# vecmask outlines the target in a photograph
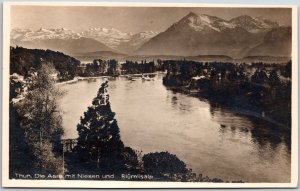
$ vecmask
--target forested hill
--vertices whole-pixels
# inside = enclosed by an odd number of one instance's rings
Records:
[[[39,67],[43,63],[52,63],[58,72],[59,78],[61,80],[66,80],[73,79],[77,72],[80,61],[74,58],[59,52],[49,50],[33,49],[28,49],[21,47],[10,47],[10,74],[17,73],[24,76],[28,75],[28,73],[32,68],[35,69]]]

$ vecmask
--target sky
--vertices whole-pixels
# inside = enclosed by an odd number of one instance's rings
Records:
[[[291,9],[285,8],[222,8],[186,7],[182,8],[174,7],[107,7],[85,6],[48,6],[16,5],[11,7],[11,28],[22,28],[26,29],[37,30],[40,28],[65,28],[80,32],[87,29],[97,27],[114,28],[124,32],[138,33],[144,31],[154,31],[161,32],[165,30],[190,12],[193,12],[197,14],[206,14],[219,17],[228,20],[241,15],[248,15],[254,17],[263,17],[277,22],[281,25],[291,25]]]

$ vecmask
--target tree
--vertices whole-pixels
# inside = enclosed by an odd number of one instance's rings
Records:
[[[271,82],[272,85],[275,86],[280,86],[281,84],[281,82],[278,74],[276,70],[277,69],[273,69],[270,73],[269,78]]]
[[[283,76],[287,77],[291,77],[292,73],[292,64],[291,59],[285,66],[283,72],[282,71],[283,75]]]
[[[128,151],[125,155],[123,142],[121,141],[119,127],[118,127],[116,119],[114,119],[115,113],[111,109],[109,100],[109,96],[107,92],[108,82],[104,82],[100,87],[97,95],[92,102],[92,106],[88,107],[88,111],[84,113],[84,117],[81,118],[80,122],[77,127],[78,134],[79,134],[77,146],[75,148],[75,152],[79,160],[79,163],[86,164],[93,170],[104,172],[121,172],[126,169],[125,165],[126,161],[126,154],[130,154],[132,156]]]
[[[171,154],[168,152],[161,152],[157,153],[151,153],[144,155],[142,159],[144,163],[144,168],[145,172],[146,172],[153,175],[160,175],[168,173],[186,173],[187,169],[185,163],[179,159],[176,155]]]
[[[119,75],[121,73],[119,64],[118,64],[117,60],[111,59],[113,60],[108,60],[108,75]]]
[[[56,101],[64,94],[55,85],[55,80],[52,74],[56,72],[54,68],[51,64],[42,64],[37,72],[33,72],[27,80],[28,92],[25,96],[24,102],[19,108],[19,112],[22,117],[21,126],[24,130],[25,138],[35,158],[34,165],[35,163],[35,171],[39,173],[59,173],[61,169],[60,167],[62,162],[54,152],[54,146],[63,133],[61,112]]]

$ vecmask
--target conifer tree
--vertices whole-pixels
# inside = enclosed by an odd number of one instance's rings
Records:
[[[77,127],[78,134],[79,134],[77,146],[75,148],[75,152],[80,159],[81,163],[85,163],[89,165],[94,170],[105,172],[114,172],[124,170],[125,166],[125,160],[122,154],[124,147],[123,143],[120,138],[120,134],[116,119],[114,120],[115,114],[111,109],[109,100],[109,96],[107,92],[108,82],[106,82],[101,85],[97,94],[92,103],[92,106],[88,107],[88,109],[81,118],[80,122]]]

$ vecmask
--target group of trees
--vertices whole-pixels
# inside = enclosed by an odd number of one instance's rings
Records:
[[[141,63],[130,61],[126,60],[126,61],[122,66],[122,70],[127,74],[145,73],[152,73],[158,71],[159,69],[158,65],[155,65],[154,61],[148,62],[145,60],[146,61],[141,61]]]
[[[82,76],[86,77],[87,76],[98,76],[105,75],[116,76],[121,74],[121,67],[117,60],[112,59],[110,60],[106,60],[96,59],[91,63],[86,64],[85,68],[81,70],[80,69],[79,75]]]
[[[143,61],[139,62],[135,61],[130,61],[126,60],[126,62],[122,64],[119,64],[117,60],[111,59],[113,60],[106,60],[96,59],[91,63],[86,64],[85,68],[82,68],[80,72],[79,73],[80,76],[100,76],[104,75],[115,76],[122,74],[130,74],[147,73],[151,73],[162,70],[162,66],[160,61],[156,64],[155,65],[154,61],[149,62],[141,60]]]
[[[50,74],[56,71],[53,66],[49,64],[41,64],[36,71],[28,74],[26,80],[11,80],[11,89],[10,100],[12,100],[19,94],[22,93],[23,99],[17,102],[10,102],[10,157],[10,177],[14,177],[15,173],[33,174],[35,173],[46,174],[48,173],[57,174],[61,173],[62,168],[61,152],[59,154],[60,140],[63,133],[61,112],[57,103],[58,99],[64,94],[54,85],[55,79]],[[19,88],[23,89],[21,92]]]
[[[62,53],[49,50],[33,49],[28,49],[16,46],[18,47],[10,47],[10,74],[16,73],[26,77],[28,76],[32,68],[37,69],[43,64],[50,63],[55,67],[57,75],[59,81],[71,80],[78,74],[78,70],[80,63],[80,61],[72,57],[66,55]]]
[[[186,90],[198,90],[201,96],[219,103],[225,104],[231,107],[243,108],[249,110],[259,113],[264,113],[264,116],[269,117],[286,126],[290,127],[291,119],[291,79],[291,61],[284,65],[273,64],[255,63],[249,65],[245,64],[239,64],[220,62],[204,63],[200,62],[184,61],[165,61],[167,73],[163,80],[164,85],[177,89]]]

